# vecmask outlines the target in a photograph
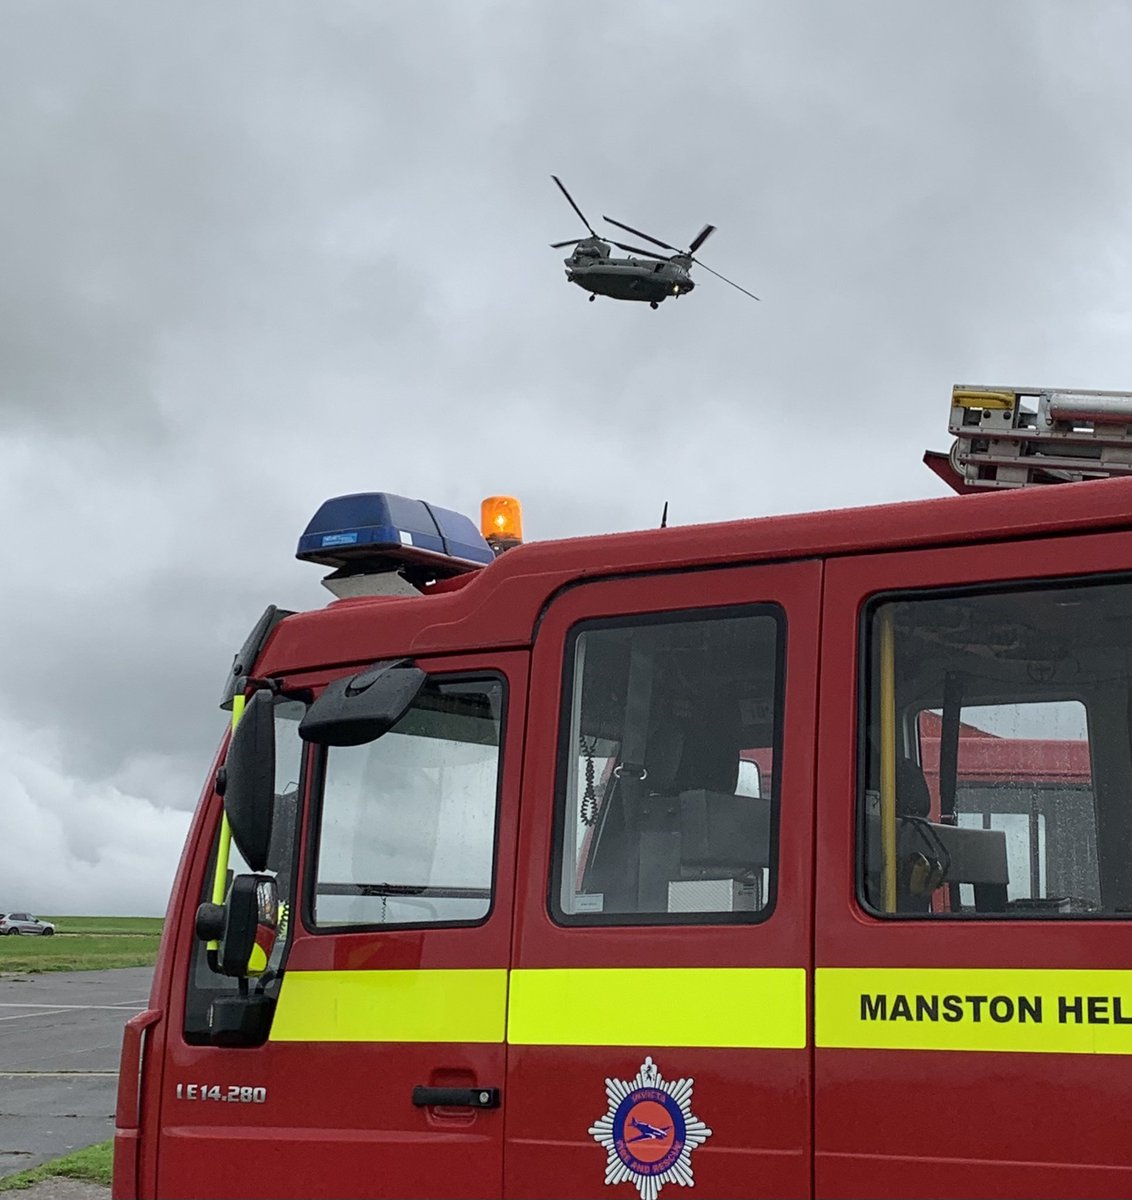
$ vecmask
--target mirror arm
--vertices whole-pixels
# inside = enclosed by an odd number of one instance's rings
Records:
[[[282,681],[275,677],[260,677],[248,676],[241,681],[244,685],[244,691],[257,691],[264,690],[269,691],[274,697],[283,694]]]
[[[282,697],[300,702],[308,705],[313,702],[315,695],[314,690],[308,687],[284,688],[282,679],[278,677],[260,677],[248,676],[241,681],[244,685],[244,691],[249,690],[253,692],[263,690],[268,691],[275,697]]]

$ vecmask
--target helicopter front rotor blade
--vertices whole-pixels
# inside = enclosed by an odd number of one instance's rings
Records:
[[[657,246],[678,253],[682,253],[679,249],[634,228],[608,217],[603,214],[603,219],[609,223],[644,239]]]
[[[582,212],[573,199],[561,181],[556,175],[552,175],[551,177],[562,192],[591,235],[596,238],[598,236],[592,228]]]
[[[641,248],[613,241],[612,245],[631,254],[638,254],[662,261],[669,261],[668,257],[651,250]]]
[[[761,299],[733,281],[722,275],[697,259],[694,262],[705,270],[717,277],[756,301]]]
[[[689,255],[694,255],[698,248],[715,232],[716,227],[710,224],[706,224],[702,230],[698,233],[691,243],[688,249]]]
[[[571,240],[550,244],[552,248],[563,248],[569,246],[573,246],[586,239],[573,239]]]

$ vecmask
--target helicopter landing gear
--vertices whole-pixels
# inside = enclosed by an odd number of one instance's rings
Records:
[[[595,301],[596,299],[596,294],[591,294],[588,299],[591,303]]]
[[[650,307],[654,310],[658,308],[659,306],[658,302],[654,300],[655,301],[650,301]]]

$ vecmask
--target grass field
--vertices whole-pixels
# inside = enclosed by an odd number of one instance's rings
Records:
[[[35,972],[84,970],[153,965],[155,960],[163,922],[163,918],[84,917],[43,917],[56,925],[56,936],[0,936],[0,972]]]
[[[110,1186],[112,1176],[113,1154],[113,1141],[107,1141],[78,1151],[38,1167],[0,1179],[0,1192],[27,1188],[45,1179],[61,1176]]]
[[[76,934],[125,935],[144,935],[159,936],[163,926],[163,917],[83,917],[51,916],[40,918],[55,923],[57,935]]]

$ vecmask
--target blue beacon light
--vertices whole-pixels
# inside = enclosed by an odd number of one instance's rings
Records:
[[[428,503],[388,493],[361,493],[332,498],[321,505],[299,539],[296,559],[336,568],[324,583],[339,594],[332,581],[361,576],[395,576],[416,585],[469,572],[493,562],[495,554],[469,517]],[[352,588],[355,593],[388,589]]]

